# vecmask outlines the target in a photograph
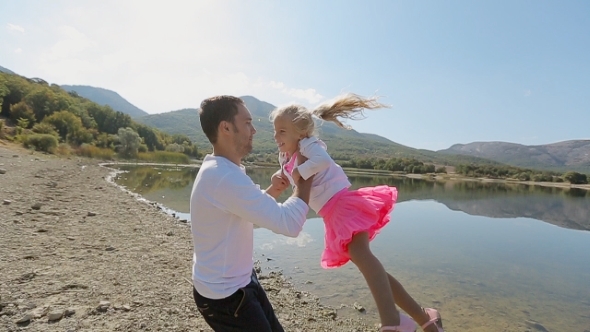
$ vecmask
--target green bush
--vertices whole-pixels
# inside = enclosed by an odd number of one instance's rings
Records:
[[[25,147],[29,148],[30,147],[34,147],[38,151],[42,151],[50,153],[53,153],[58,146],[58,140],[55,136],[48,134],[34,134],[29,136],[28,136],[23,140]]]
[[[57,137],[59,135],[58,134],[54,126],[48,123],[42,122],[44,123],[38,123],[33,126],[32,131],[38,134],[49,134]]]

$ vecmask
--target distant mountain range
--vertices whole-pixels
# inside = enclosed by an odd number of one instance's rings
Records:
[[[0,66],[0,72],[2,72],[10,74],[15,74],[15,73],[8,69],[4,67]]]
[[[456,144],[445,150],[436,151],[445,154],[458,154],[489,159],[502,163],[527,168],[539,168],[557,170],[562,170],[566,169],[587,172],[590,170],[590,140],[573,140],[556,143],[536,146],[502,142],[475,142],[467,144]]]
[[[74,92],[81,96],[101,105],[108,105],[114,110],[130,115],[133,118],[148,115],[148,113],[140,109],[132,104],[115,92],[110,90],[95,87],[80,85],[60,85],[61,88],[69,92]]]
[[[354,130],[345,130],[331,123],[322,123],[319,129],[321,138],[326,141],[334,159],[348,159],[349,156],[386,158],[397,157],[415,158],[424,162],[439,164],[473,163],[482,164],[503,164],[526,168],[562,171],[572,170],[590,174],[590,140],[574,140],[544,145],[530,146],[505,142],[475,142],[467,144],[456,144],[445,150],[433,151],[413,148],[399,144],[378,135],[360,133]],[[205,152],[211,148],[201,129],[197,109],[186,109],[151,115],[130,103],[116,92],[106,89],[80,85],[60,85],[64,90],[74,92],[83,97],[102,105],[108,105],[115,110],[128,114],[138,122],[155,127],[170,134],[184,134],[190,138]],[[255,137],[255,153],[264,154],[274,154],[277,150],[273,137],[273,129],[268,117],[275,106],[251,96],[242,97],[253,116],[258,133]],[[0,72],[14,73],[8,69],[0,66]]]

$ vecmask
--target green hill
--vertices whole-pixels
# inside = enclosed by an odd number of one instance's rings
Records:
[[[318,123],[319,135],[327,144],[330,152],[335,160],[349,160],[353,158],[368,158],[372,157],[388,159],[394,157],[415,158],[424,162],[452,165],[463,163],[498,164],[491,161],[480,158],[466,156],[439,154],[433,151],[416,149],[399,144],[377,135],[360,133],[354,130],[347,130],[328,122]],[[133,120],[159,129],[170,134],[183,134],[192,139],[201,151],[210,151],[210,145],[201,128],[197,109],[184,109],[165,113],[142,116]],[[254,147],[253,154],[274,156],[277,152],[277,148],[273,138],[273,126],[269,119],[269,114],[276,106],[249,96],[241,97],[252,114],[257,133],[254,137]]]
[[[147,115],[148,113],[140,109],[132,104],[115,92],[107,89],[81,85],[60,85],[61,88],[69,92],[74,92],[80,96],[88,99],[100,105],[108,105],[114,110],[127,114],[133,118],[141,116]]]

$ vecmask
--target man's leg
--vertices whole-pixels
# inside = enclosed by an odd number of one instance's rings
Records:
[[[284,332],[283,328],[275,314],[274,310],[264,290],[260,284],[254,271],[252,275],[252,280],[256,287],[256,292],[258,300],[270,326],[272,332]]]

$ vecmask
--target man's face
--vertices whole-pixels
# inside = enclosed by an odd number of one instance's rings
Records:
[[[257,132],[252,123],[252,117],[248,109],[244,105],[240,104],[238,106],[238,112],[234,118],[233,129],[234,134],[233,139],[234,144],[237,154],[238,152],[242,158],[252,151],[253,147],[252,143],[253,141],[253,135]]]

